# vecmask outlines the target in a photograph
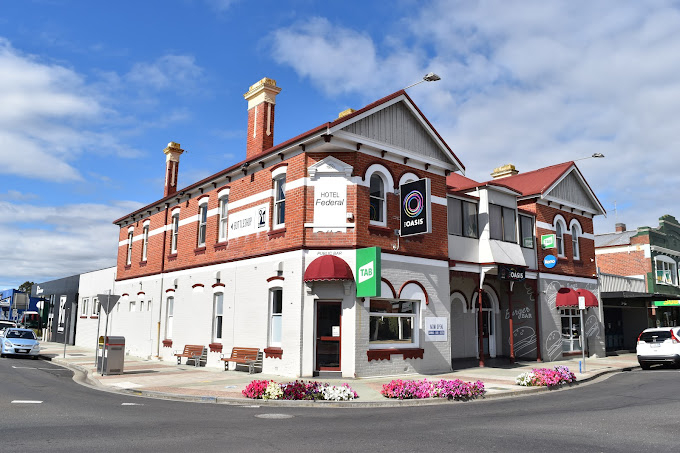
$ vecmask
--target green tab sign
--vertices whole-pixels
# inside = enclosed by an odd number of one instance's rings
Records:
[[[654,306],[658,307],[669,306],[680,306],[680,300],[666,300],[664,301],[654,301]]]
[[[356,250],[356,270],[355,274],[357,291],[357,297],[381,297],[381,250],[378,246]]]
[[[554,234],[550,234],[546,235],[541,235],[541,244],[543,249],[557,248],[556,247],[556,235]]]

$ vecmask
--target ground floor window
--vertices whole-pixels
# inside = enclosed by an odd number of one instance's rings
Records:
[[[370,304],[370,334],[369,341],[370,345],[385,345],[408,346],[414,345],[417,341],[416,329],[417,327],[417,302],[413,301],[389,299],[371,299]]]
[[[282,299],[282,288],[274,288],[270,290],[270,323],[269,346],[281,347],[282,325],[282,308],[283,304]]]
[[[580,335],[581,333],[581,319],[578,309],[567,308],[569,309],[560,309],[561,321],[562,343],[562,349],[563,353],[581,351]]]
[[[223,293],[216,293],[214,296],[213,319],[213,336],[212,341],[217,342],[222,340],[223,314]]]
[[[173,324],[174,314],[174,297],[167,297],[166,318],[166,339],[171,339],[172,337]]]

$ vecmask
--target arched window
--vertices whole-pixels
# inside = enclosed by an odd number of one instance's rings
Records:
[[[207,219],[208,203],[207,199],[204,199],[199,206],[198,219],[198,237],[197,246],[201,247],[205,246],[206,241],[207,225]]]
[[[131,266],[132,248],[133,238],[134,234],[134,230],[132,228],[128,233],[128,238],[126,264]]]
[[[219,242],[227,241],[228,223],[228,205],[229,195],[227,194],[225,195],[221,195],[219,199],[219,227],[218,238]]]
[[[274,179],[274,214],[273,212],[274,227],[283,227],[285,224],[285,207],[286,173],[278,176]]]
[[[385,184],[383,179],[379,174],[375,173],[370,177],[370,221],[380,223],[385,223]]]
[[[142,250],[142,255],[141,260],[143,261],[147,261],[148,240],[149,238],[149,224],[145,224],[143,228]]]
[[[177,253],[178,238],[179,222],[179,212],[172,214],[172,223],[171,246],[171,253]]]
[[[566,229],[564,222],[560,217],[555,220],[555,228],[556,240],[557,252],[558,256],[563,257],[565,256],[564,245],[564,233]]]
[[[580,258],[579,240],[580,234],[580,228],[577,223],[573,223],[571,227],[573,258],[575,260],[579,260]]]

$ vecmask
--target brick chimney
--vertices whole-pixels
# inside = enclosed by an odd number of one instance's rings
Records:
[[[618,233],[625,232],[626,230],[626,225],[623,223],[616,223],[615,226],[615,231]]]
[[[497,179],[506,177],[513,176],[519,173],[516,169],[514,165],[510,164],[507,164],[500,167],[494,169],[491,175],[494,179]]]
[[[243,96],[248,102],[248,120],[247,143],[246,158],[249,159],[265,150],[272,148],[274,141],[274,116],[276,95],[280,94],[281,88],[277,87],[274,79],[264,78],[251,86],[248,92]]]
[[[164,198],[177,192],[177,184],[179,160],[180,156],[184,151],[184,150],[180,148],[180,144],[175,142],[170,142],[166,148],[163,151],[166,156],[165,184],[164,191]]]

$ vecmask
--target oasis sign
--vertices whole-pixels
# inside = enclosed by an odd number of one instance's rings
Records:
[[[430,180],[425,178],[400,185],[400,236],[409,236],[427,233],[431,233],[431,187]]]
[[[511,281],[525,281],[525,269],[520,267],[498,264],[498,275],[500,280]]]

